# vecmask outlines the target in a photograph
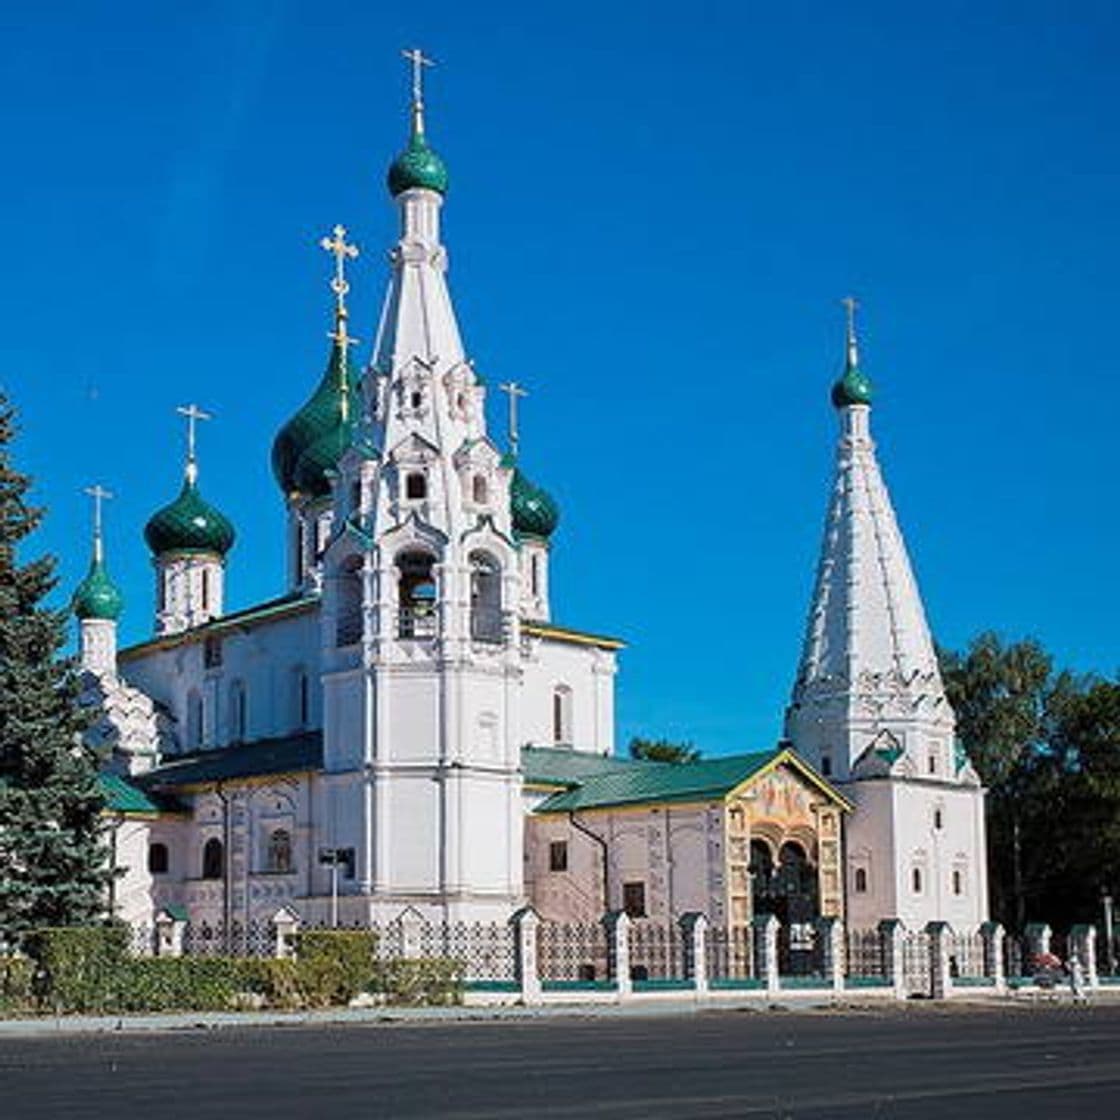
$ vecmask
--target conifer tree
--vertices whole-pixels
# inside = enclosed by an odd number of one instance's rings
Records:
[[[78,676],[74,661],[63,656],[67,611],[50,609],[42,602],[57,584],[54,557],[44,556],[21,563],[20,544],[40,525],[45,511],[26,502],[31,479],[12,468],[11,446],[15,433],[15,414],[7,398],[0,393],[0,941],[17,944],[29,930],[46,926],[88,924],[102,915],[109,876],[100,815],[104,803],[97,779],[97,758],[81,737],[91,718],[78,707]]]

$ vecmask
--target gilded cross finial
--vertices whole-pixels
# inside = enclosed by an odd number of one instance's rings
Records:
[[[349,384],[347,370],[348,349],[360,340],[348,335],[347,327],[348,312],[345,299],[350,287],[345,275],[345,262],[359,257],[359,247],[346,241],[347,230],[340,224],[336,224],[332,231],[332,236],[320,238],[320,247],[329,253],[335,258],[335,272],[329,284],[336,297],[335,318],[335,329],[327,335],[339,347],[342,358],[339,371],[340,407],[343,421],[348,419]]]
[[[511,455],[516,458],[518,453],[519,443],[518,414],[518,399],[528,397],[528,391],[513,380],[499,385],[500,390],[508,395],[508,440]]]
[[[412,110],[413,118],[412,122],[414,135],[422,135],[424,131],[423,112],[423,67],[436,65],[434,60],[425,56],[418,47],[401,51],[402,56],[410,62],[412,71]]]
[[[847,296],[840,301],[846,310],[846,333],[847,361],[849,368],[855,369],[858,365],[858,354],[855,324],[855,313],[859,303],[854,296]]]
[[[97,484],[90,487],[86,487],[83,492],[91,498],[93,503],[93,548],[95,561],[99,563],[103,560],[102,528],[102,511],[103,502],[114,497],[113,493]]]
[[[175,411],[187,420],[187,443],[188,447],[186,471],[187,482],[194,483],[197,478],[196,449],[197,422],[213,419],[213,415],[204,411],[194,403],[183,406],[178,406]]]

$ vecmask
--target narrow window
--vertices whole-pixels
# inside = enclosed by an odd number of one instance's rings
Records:
[[[363,595],[361,567],[363,562],[360,556],[355,555],[346,559],[340,567],[337,583],[336,630],[336,644],[340,647],[351,645],[360,641],[363,631],[363,618],[362,607]]]
[[[540,595],[540,571],[539,556],[534,553],[531,558],[530,563],[530,571],[531,593],[534,598]]]
[[[963,893],[963,877],[960,870],[954,870],[952,874],[952,878],[953,894],[960,897]]]
[[[931,751],[928,757],[928,770],[929,774],[934,775],[937,773],[938,766],[937,765],[937,752]]]
[[[169,866],[169,856],[168,849],[165,844],[157,842],[150,844],[148,851],[148,871],[152,874],[167,874]]]
[[[554,872],[564,872],[568,870],[568,846],[566,841],[552,841],[549,846],[549,871]]]
[[[484,475],[475,475],[473,479],[472,488],[472,494],[474,503],[478,505],[483,505],[487,503],[488,499],[488,492],[487,481]]]
[[[423,396],[422,392],[418,390],[414,390],[411,394],[410,400],[412,409],[417,411],[421,408],[423,401]]]
[[[821,772],[822,776],[828,777],[832,775],[832,766],[831,757],[828,755],[822,755],[821,760]]]
[[[631,918],[641,918],[646,916],[645,887],[644,882],[629,882],[623,884],[623,910]]]
[[[920,868],[912,868],[912,888],[914,893],[921,893],[922,889],[922,873]]]
[[[426,498],[427,494],[426,476],[422,473],[418,472],[412,472],[407,475],[406,480],[406,498],[409,500],[421,500]]]
[[[496,559],[487,553],[477,552],[469,556],[471,572],[471,635],[474,640],[501,643],[504,637],[502,610],[501,568]]]
[[[397,556],[396,565],[398,572],[398,635],[402,638],[427,638],[436,635],[438,624],[438,616],[436,606],[436,588],[434,580],[434,558],[428,553],[417,551],[407,551]]]
[[[553,739],[556,744],[571,744],[573,740],[572,725],[572,693],[570,688],[564,684],[554,689],[553,700]]]
[[[166,572],[161,574],[157,582],[158,594],[158,610],[162,612],[166,610],[168,601],[167,586],[169,576]]]
[[[224,854],[222,842],[216,838],[210,838],[204,846],[202,856],[202,879],[221,879],[224,875]]]
[[[356,481],[352,484],[351,493],[351,508],[353,512],[360,512],[362,500],[362,489],[360,481]]]
[[[856,867],[855,888],[856,894],[867,894],[867,871],[861,867]]]
[[[206,613],[209,609],[210,601],[210,574],[209,569],[204,567],[201,574],[201,592],[202,610]]]
[[[941,830],[943,826],[943,819],[942,810],[939,808],[934,810],[933,822],[935,830]]]
[[[310,704],[309,681],[306,673],[301,671],[298,676],[298,724],[300,728],[306,728],[310,720]]]
[[[203,655],[204,669],[219,668],[223,662],[222,640],[218,637],[207,637],[204,642]]]
[[[292,845],[290,832],[282,827],[272,831],[269,837],[267,856],[267,871],[274,873],[289,873],[292,869]]]

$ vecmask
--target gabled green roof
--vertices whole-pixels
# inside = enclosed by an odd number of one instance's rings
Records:
[[[321,770],[323,765],[322,732],[316,730],[223,748],[217,748],[169,758],[164,764],[144,775],[140,780],[146,788],[179,787],[276,774]]]
[[[110,812],[143,815],[156,815],[166,813],[186,813],[185,807],[174,798],[156,793],[152,793],[140,788],[127,778],[113,773],[100,773],[97,778],[106,802],[105,809]]]
[[[552,795],[538,808],[538,812],[562,812],[646,802],[718,800],[772,762],[781,751],[768,751],[752,754],[717,758],[682,764],[644,763],[625,765],[615,770],[581,778],[575,787]]]

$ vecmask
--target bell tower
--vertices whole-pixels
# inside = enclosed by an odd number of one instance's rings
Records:
[[[800,755],[838,784],[856,805],[846,836],[848,916],[852,923],[871,926],[883,918],[898,917],[914,928],[936,918],[971,929],[988,917],[983,789],[955,735],[955,718],[945,693],[920,594],[885,483],[880,472],[871,435],[872,384],[860,369],[854,319],[855,301],[848,298],[845,366],[831,393],[840,428],[834,479],[798,674],[786,718],[786,735]]]

